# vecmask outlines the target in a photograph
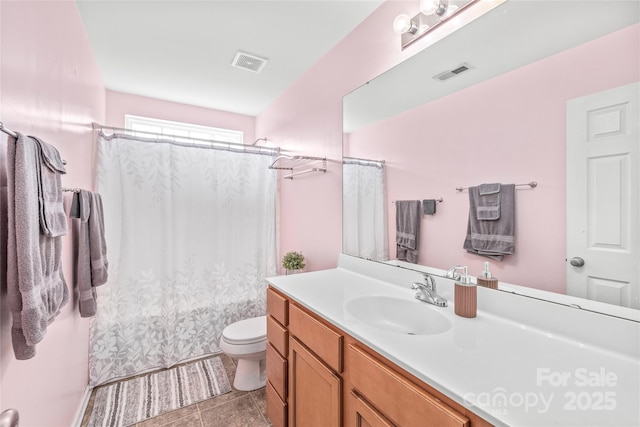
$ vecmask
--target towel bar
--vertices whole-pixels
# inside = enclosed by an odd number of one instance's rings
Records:
[[[442,203],[444,199],[442,198],[444,197],[439,197],[441,198],[435,199],[436,203]],[[391,203],[395,204],[396,202],[396,200],[392,200],[392,202]]]
[[[6,128],[2,122],[0,120],[0,131],[12,137],[17,139],[18,137],[19,136],[15,132],[10,129]],[[66,160],[62,160],[63,165],[65,165],[67,164]]]
[[[8,409],[0,413],[0,427],[19,427],[19,414],[17,410],[13,409]]]
[[[17,134],[13,131],[5,127],[4,126],[2,122],[0,122],[0,131],[1,131],[15,138],[17,138]]]
[[[521,186],[528,186],[532,188],[534,188],[538,185],[536,181],[532,181],[528,183],[519,184],[515,184],[516,187]],[[456,187],[456,190],[461,192],[462,191],[468,189],[468,187]]]

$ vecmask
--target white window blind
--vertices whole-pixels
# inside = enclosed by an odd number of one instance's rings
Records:
[[[169,136],[178,141],[188,143],[199,143],[189,138],[193,138],[243,144],[243,133],[242,131],[204,126],[186,123],[163,120],[131,115],[125,115],[125,128],[132,130],[134,135],[142,137],[150,136],[142,132],[150,132]]]

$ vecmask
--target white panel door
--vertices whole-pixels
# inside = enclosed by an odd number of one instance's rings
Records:
[[[640,308],[640,117],[639,101],[640,83],[628,85],[569,101],[567,107],[567,294],[632,308]]]

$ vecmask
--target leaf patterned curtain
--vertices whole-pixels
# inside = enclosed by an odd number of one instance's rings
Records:
[[[277,274],[276,229],[276,206],[277,174],[267,168],[273,160],[271,156],[217,150],[167,142],[159,142],[119,135],[101,136],[98,145],[97,190],[103,197],[106,235],[109,264],[109,283],[97,288],[97,314],[91,328],[90,345],[90,384],[96,385],[152,369],[171,366],[181,361],[220,351],[218,343],[223,329],[231,322],[266,314],[266,277]]]
[[[379,261],[385,261],[389,259],[388,248],[388,233],[385,186],[385,166],[365,165],[354,163],[344,163],[343,168],[343,250],[345,254],[357,256]]]

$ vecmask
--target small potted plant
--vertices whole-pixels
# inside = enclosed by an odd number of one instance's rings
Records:
[[[289,251],[283,256],[282,263],[282,267],[286,269],[286,274],[291,274],[299,271],[305,268],[304,256],[301,252],[293,251]]]

